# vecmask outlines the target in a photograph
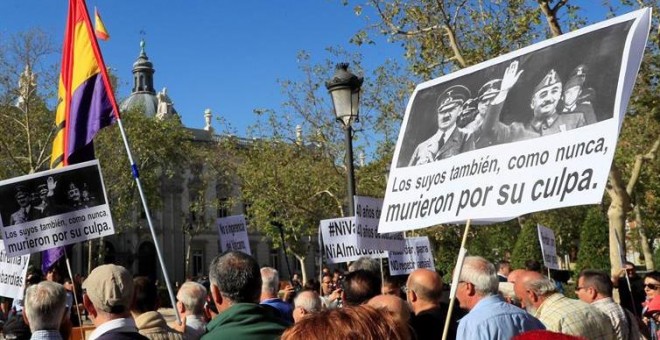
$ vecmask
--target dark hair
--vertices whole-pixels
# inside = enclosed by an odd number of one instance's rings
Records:
[[[236,251],[229,251],[221,254],[214,258],[210,266],[209,273],[211,284],[217,286],[223,296],[235,303],[248,302],[257,303],[260,295],[262,282],[259,265],[253,257],[244,253]]]
[[[157,287],[153,281],[146,276],[138,276],[133,279],[134,289],[134,301],[131,310],[141,314],[150,311],[156,311],[158,306],[158,300]]]
[[[600,294],[607,297],[611,297],[612,293],[613,287],[610,276],[606,273],[601,271],[595,270],[591,270],[587,269],[582,271],[579,275],[583,280],[583,286],[588,287],[592,287]]]
[[[373,297],[380,294],[381,290],[381,278],[369,271],[365,270],[356,270],[345,276],[342,286],[345,296],[344,304],[355,306],[366,302]]]
[[[541,265],[538,261],[534,260],[528,260],[525,262],[525,266],[528,271],[533,271],[540,272],[541,270]]]
[[[645,274],[644,278],[650,278],[656,281],[660,282],[660,272],[656,271],[652,271]]]
[[[498,271],[504,269],[502,268],[509,267],[510,269],[510,262],[505,260],[503,260],[498,263]]]

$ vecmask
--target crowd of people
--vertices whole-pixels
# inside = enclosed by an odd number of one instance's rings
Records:
[[[405,277],[392,277],[382,274],[379,261],[363,257],[350,265],[347,272],[323,270],[320,285],[311,280],[304,285],[296,274],[288,282],[280,282],[280,275],[275,268],[261,267],[253,257],[241,252],[230,251],[219,255],[212,261],[207,282],[187,281],[178,288],[175,308],[182,320],[168,323],[159,311],[160,303],[157,285],[150,277],[141,276],[133,277],[125,267],[109,264],[97,267],[85,278],[62,281],[55,267],[43,277],[30,276],[24,297],[15,300],[9,312],[3,300],[4,335],[5,339],[69,339],[76,318],[88,317],[94,328],[86,339],[203,339],[403,339],[442,339],[444,331],[449,339],[657,339],[660,316],[660,272],[649,272],[643,278],[636,274],[634,265],[627,263],[621,276],[613,277],[603,271],[585,270],[579,273],[575,288],[576,300],[565,296],[560,283],[543,275],[533,262],[525,269],[514,269],[506,260],[495,265],[480,256],[465,257],[455,291],[455,304],[450,304],[448,292],[440,275],[430,269],[417,269]],[[617,286],[622,303],[614,302],[613,290]],[[79,298],[71,296],[77,291],[82,291]],[[79,281],[81,289],[72,289]]]

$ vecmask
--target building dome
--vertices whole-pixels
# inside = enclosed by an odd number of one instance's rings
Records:
[[[140,43],[141,52],[139,56],[133,64],[133,85],[131,95],[120,103],[120,111],[139,110],[143,111],[146,116],[162,118],[178,114],[164,88],[162,92],[156,93],[153,83],[153,76],[155,70],[145,51],[145,43],[143,39]]]

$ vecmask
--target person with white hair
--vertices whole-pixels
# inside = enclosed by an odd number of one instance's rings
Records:
[[[323,309],[323,304],[320,297],[315,291],[311,290],[304,290],[299,292],[294,299],[294,303],[293,316],[294,322],[299,322],[303,318],[311,314],[319,312]]]
[[[264,267],[260,270],[262,282],[262,286],[260,300],[260,305],[266,305],[273,308],[279,314],[280,318],[290,324],[294,322],[292,314],[293,312],[293,307],[288,303],[279,298],[278,294],[279,292],[279,274],[276,269],[269,267]]]
[[[30,286],[26,291],[26,295],[24,303],[24,312],[32,335],[31,339],[44,339],[61,340],[60,327],[66,315],[66,293],[64,287],[59,283],[48,281],[43,281],[38,284]]]
[[[185,317],[186,323],[184,335],[184,338],[188,340],[198,340],[205,332],[206,321],[204,315],[204,306],[206,301],[207,291],[204,286],[196,282],[189,281],[186,282],[180,287],[176,297],[177,300],[176,307],[182,318]]]
[[[540,320],[548,330],[589,339],[616,339],[615,333],[608,317],[594,306],[579,300],[571,299],[556,291],[556,286],[554,282],[541,274],[533,271],[526,271],[518,277],[514,285],[514,290],[524,308]],[[577,286],[576,293],[586,287]]]
[[[510,339],[519,334],[527,331],[545,329],[544,325],[537,319],[523,310],[504,301],[498,293],[499,283],[495,266],[483,258],[475,256],[470,256],[465,258],[456,291],[456,297],[460,303],[460,307],[470,312],[460,320],[457,331],[457,339]]]

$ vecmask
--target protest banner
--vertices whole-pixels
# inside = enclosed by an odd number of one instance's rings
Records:
[[[244,215],[235,215],[222,218],[218,218],[216,222],[218,230],[221,248],[222,252],[229,251],[240,251],[245,253],[251,255],[251,252],[247,230],[247,226]]]
[[[5,250],[4,241],[0,240],[0,296],[11,298],[15,298],[19,296],[23,290],[30,257],[29,254],[20,256],[10,257],[7,254]]]
[[[378,225],[382,209],[383,199],[364,196],[355,196],[355,222],[357,238],[357,246],[362,249],[393,250],[399,250],[403,248],[404,244],[404,236],[402,232],[390,233],[378,233]]]
[[[551,269],[559,270],[560,268],[557,259],[555,237],[553,230],[539,224],[537,226],[538,231],[538,235],[542,253],[544,264],[546,268]]]
[[[345,217],[320,221],[320,227],[323,239],[324,249],[324,253],[328,263],[332,264],[353,261],[361,257],[366,256],[372,258],[382,258],[387,257],[387,252],[381,249],[365,249],[358,247],[357,242],[358,237],[355,226],[355,217]]]
[[[382,233],[409,230],[445,223],[457,223],[471,219],[476,222],[494,221],[537,211],[600,202],[616,146],[618,134],[640,64],[649,31],[650,9],[643,9],[545,41],[418,85],[408,104],[393,158],[378,231]]]
[[[12,257],[41,251],[114,234],[114,228],[98,160],[87,162],[10,179],[0,182],[0,200],[7,203],[0,207],[2,234],[5,244],[7,256]]]
[[[414,237],[405,239],[405,244],[402,251],[389,251],[388,264],[389,262],[390,275],[403,275],[408,274],[417,269],[423,268],[435,271],[435,268],[432,251],[428,237]]]

